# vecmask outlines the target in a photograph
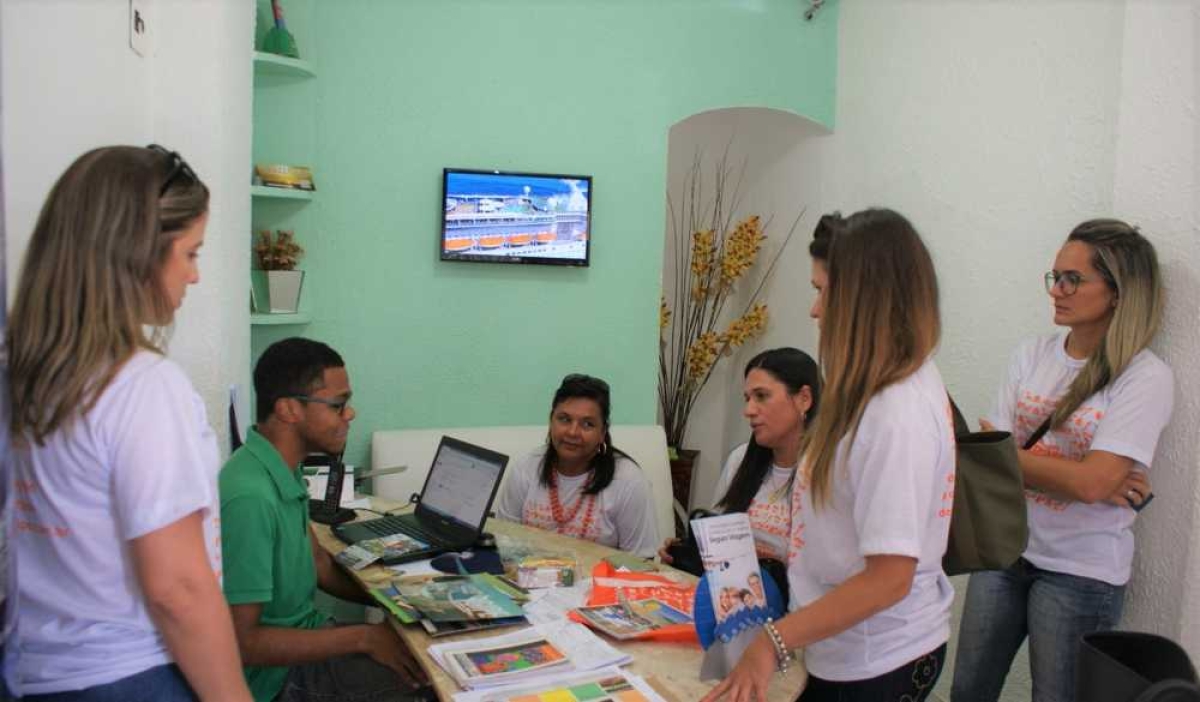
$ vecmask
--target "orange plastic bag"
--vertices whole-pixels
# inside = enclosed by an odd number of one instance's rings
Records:
[[[592,571],[592,587],[587,600],[588,607],[618,604],[622,593],[627,600],[656,599],[682,612],[692,615],[696,585],[677,582],[660,574],[650,573],[618,572],[609,562],[601,561],[595,565]],[[635,640],[648,640],[670,642],[698,642],[695,628],[692,623],[665,626],[637,636]],[[587,624],[583,618],[572,612],[568,615],[574,621]]]

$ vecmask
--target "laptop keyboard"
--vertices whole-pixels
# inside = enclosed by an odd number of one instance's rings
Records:
[[[380,536],[387,536],[397,533],[404,533],[413,536],[430,545],[438,544],[442,540],[422,527],[417,520],[408,520],[395,516],[390,516],[361,523],[361,526]]]

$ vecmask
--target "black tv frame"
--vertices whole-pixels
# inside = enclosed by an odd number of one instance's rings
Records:
[[[594,205],[593,191],[594,181],[592,176],[551,173],[460,168],[444,168],[442,178],[442,204],[438,242],[439,257],[441,261],[548,265],[574,267],[589,267],[592,247],[592,212]],[[445,202],[450,196],[447,191],[448,181],[451,174],[511,176],[586,181],[588,208],[586,215],[586,227],[587,237],[584,257],[580,259],[556,258],[541,256],[505,256],[482,254],[458,253],[448,253],[445,248],[445,236],[447,224]]]

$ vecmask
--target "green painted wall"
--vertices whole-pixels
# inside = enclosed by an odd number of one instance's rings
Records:
[[[305,208],[300,236],[308,249],[305,296],[315,321],[303,328],[254,329],[254,357],[272,340],[295,332],[326,341],[345,355],[355,390],[356,419],[347,458],[352,462],[366,462],[370,435],[375,429],[536,423],[544,421],[552,392],[563,374],[580,370],[607,378],[613,387],[614,422],[653,423],[656,415],[657,322],[664,223],[668,128],[675,122],[700,111],[737,105],[789,109],[832,127],[836,62],[836,5],[825,8],[812,23],[802,20],[803,2],[787,0],[366,0],[317,3],[288,10],[290,22],[312,21],[304,51],[318,70],[308,111],[284,117],[256,102],[256,158],[266,119],[279,136],[310,141],[319,199]],[[588,269],[439,262],[437,245],[443,166],[593,174],[592,266]]]

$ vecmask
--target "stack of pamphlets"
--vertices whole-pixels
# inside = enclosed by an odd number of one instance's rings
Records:
[[[415,551],[424,550],[430,548],[427,544],[407,535],[399,533],[380,538],[360,541],[345,548],[334,557],[337,561],[351,570],[358,571],[363,569],[384,557],[400,556]]]
[[[536,681],[527,681],[499,687],[460,692],[454,695],[454,702],[666,702],[642,678],[617,668],[606,668],[589,672],[549,675]]]
[[[692,616],[656,599],[624,601],[619,604],[577,608],[574,612],[589,626],[617,640],[641,638],[650,633],[666,626],[692,623]]]
[[[498,535],[497,543],[506,575],[523,588],[534,589],[554,587],[572,587],[578,579],[578,559],[574,553],[548,550],[507,535]]]
[[[615,649],[586,628],[577,624],[568,623],[555,627],[531,627],[507,634],[487,638],[431,645],[428,654],[462,687],[468,689],[491,687],[525,681],[552,673],[584,671],[625,664],[632,660],[630,656]]]
[[[403,623],[420,622],[434,636],[525,623],[522,607],[523,595],[499,578],[488,574],[466,575],[421,575],[394,578],[389,584],[373,589],[370,594]]]
[[[531,589],[554,587],[570,587],[574,585],[577,566],[576,558],[559,555],[531,555],[516,561],[516,582],[520,587]]]

